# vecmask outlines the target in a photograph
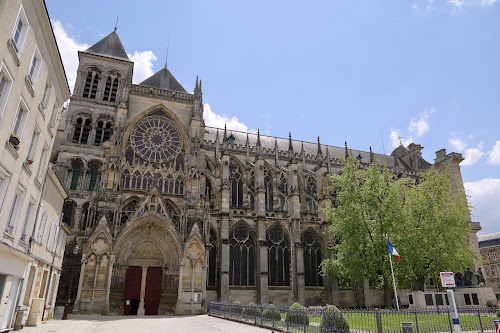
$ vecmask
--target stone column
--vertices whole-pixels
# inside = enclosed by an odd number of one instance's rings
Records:
[[[182,302],[183,290],[183,269],[186,262],[183,258],[179,266],[179,275],[178,294],[175,313],[178,314],[182,314],[183,312]]]
[[[75,211],[74,219],[73,220],[73,224],[71,225],[71,229],[74,230],[78,230],[81,218],[81,212],[82,208],[81,207],[77,207]]]
[[[229,300],[229,269],[230,265],[229,230],[229,215],[222,215],[221,224],[221,228],[220,232],[221,238],[221,256],[220,260],[221,270],[221,300],[225,301]]]
[[[295,245],[296,257],[295,255],[296,263],[296,279],[297,300],[300,304],[305,305],[305,281],[304,272],[303,251],[303,247],[301,242],[297,242]]]
[[[140,299],[138,311],[138,316],[144,316],[145,314],[145,291],[146,285],[147,271],[148,267],[142,267],[142,277],[141,284]]]
[[[106,297],[103,311],[105,315],[109,313],[109,308],[110,302],[109,304],[110,293],[110,289],[112,276],[114,263],[115,259],[115,255],[111,255],[109,260],[108,263],[108,272],[106,290]]]
[[[79,310],[80,301],[82,285],[87,262],[88,261],[87,256],[88,255],[84,254],[83,253],[81,261],[82,263],[81,267],[79,280],[77,292],[77,296],[75,301],[73,309],[73,313],[77,313]]]

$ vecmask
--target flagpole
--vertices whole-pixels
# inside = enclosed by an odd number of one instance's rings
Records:
[[[393,281],[394,292],[397,308],[398,312],[400,310],[399,306],[399,302],[398,302],[396,286],[395,281],[393,268],[392,261],[392,257],[391,259],[392,254],[389,254],[390,264],[391,268],[391,272]],[[388,236],[386,233],[386,238],[388,242]]]

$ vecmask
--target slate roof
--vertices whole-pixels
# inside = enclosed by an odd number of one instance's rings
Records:
[[[87,53],[97,54],[100,55],[119,59],[124,60],[130,61],[126,52],[120,40],[116,31],[114,31],[108,35],[95,44],[85,51]]]
[[[479,248],[485,248],[489,247],[500,246],[500,232],[494,232],[496,233],[492,233],[478,236],[478,240]]]
[[[170,90],[187,93],[187,92],[182,86],[179,82],[171,73],[165,66],[159,71],[139,84],[143,86],[151,86],[157,88]]]
[[[284,152],[288,152],[289,144],[289,139],[285,138],[279,138],[260,134],[261,147],[265,150],[273,151],[277,142],[278,150]],[[255,147],[257,142],[257,134],[253,133],[249,133],[230,130],[227,130],[227,136],[233,135],[235,138],[234,145],[236,146],[245,147],[248,133],[249,144],[251,148]],[[303,144],[305,154],[315,157],[317,156],[318,148],[317,143],[306,142],[292,139],[292,144],[294,152],[297,155],[301,153]],[[343,158],[345,155],[345,148],[332,146],[321,144],[322,153],[324,158],[326,158],[327,150],[330,158]],[[215,142],[218,129],[219,143],[222,143],[224,133],[224,129],[209,127],[205,127],[205,141]],[[370,157],[369,152],[348,148],[349,154],[355,157],[361,156],[361,161],[365,163],[369,163]],[[394,165],[394,156],[379,154],[374,154],[374,156],[381,165],[387,164],[390,167]]]

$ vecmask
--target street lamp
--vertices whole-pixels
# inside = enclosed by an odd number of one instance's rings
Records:
[[[67,293],[66,301],[63,315],[62,320],[67,320],[68,318],[68,310],[70,299],[72,286],[76,257],[79,251],[79,247],[76,243],[73,249],[73,254],[74,254],[73,258],[71,274],[70,273],[69,287]]]

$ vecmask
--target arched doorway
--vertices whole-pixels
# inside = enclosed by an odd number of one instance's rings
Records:
[[[179,278],[179,261],[181,250],[180,242],[174,228],[165,218],[154,212],[148,212],[135,221],[124,230],[117,239],[116,254],[110,293],[110,306],[114,311],[126,315],[150,315],[174,313],[177,299]]]

